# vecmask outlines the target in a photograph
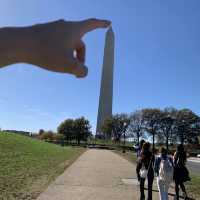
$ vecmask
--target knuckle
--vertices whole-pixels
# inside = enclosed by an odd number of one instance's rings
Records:
[[[61,24],[65,24],[66,22],[67,21],[63,19],[59,19],[57,22]]]

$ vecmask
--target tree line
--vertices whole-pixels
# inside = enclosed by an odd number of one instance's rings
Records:
[[[147,108],[135,111],[129,114],[124,113],[116,114],[109,118],[105,120],[103,125],[101,128],[103,132],[99,135],[94,136],[101,139],[111,140],[117,143],[124,141],[130,138],[134,139],[138,145],[141,138],[145,138],[152,139],[153,147],[155,149],[155,142],[165,144],[167,149],[169,149],[169,144],[174,144],[178,143],[187,144],[195,144],[199,143],[200,133],[200,117],[195,113],[189,109],[181,109],[179,110],[172,107],[163,109],[151,108]],[[52,140],[71,142],[75,142],[79,145],[81,141],[87,141],[88,137],[93,137],[91,130],[91,126],[89,120],[83,117],[75,119],[67,119],[60,123],[57,129],[57,133],[53,133],[52,131],[45,131],[41,129],[39,132],[39,138],[45,140],[54,141]]]
[[[52,131],[47,131],[47,132],[42,129],[40,129],[39,134],[39,138],[43,140],[50,141],[66,141],[67,143],[76,142],[79,146],[81,141],[87,141],[87,138],[92,134],[90,128],[91,130],[91,126],[88,120],[83,117],[79,117],[81,118],[73,119],[67,119],[60,123],[60,124],[57,128],[57,133],[53,133]]]
[[[155,149],[155,142],[160,143],[165,143],[168,150],[169,144],[178,143],[185,144],[183,143],[192,144],[197,144],[200,136],[200,117],[189,109],[180,109],[180,110],[170,107],[162,110],[155,108],[148,108],[135,111],[130,114],[116,114],[111,117],[106,119],[102,127],[103,137],[106,139],[110,139],[118,142],[123,139],[131,138],[135,138],[139,145],[140,138],[145,137],[152,137],[153,149]]]

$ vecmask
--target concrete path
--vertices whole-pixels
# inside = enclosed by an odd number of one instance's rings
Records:
[[[60,176],[56,180],[56,181],[49,186],[46,191],[39,196],[38,200],[139,200],[139,188],[136,184],[135,166],[129,162],[118,155],[110,151],[106,150],[88,150]],[[154,200],[158,200],[158,193],[154,191]]]
[[[191,159],[187,159],[187,166],[190,172],[190,174],[196,175],[199,176],[200,172],[200,159],[196,158],[198,159],[189,158]]]

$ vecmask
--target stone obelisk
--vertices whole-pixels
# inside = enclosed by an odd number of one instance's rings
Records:
[[[97,123],[96,134],[100,134],[102,133],[101,128],[105,120],[106,119],[112,116],[112,111],[113,91],[113,76],[114,56],[114,33],[112,29],[112,27],[111,27],[107,30],[106,34],[104,51],[103,66],[102,71],[101,84],[99,102],[99,106],[98,110]]]

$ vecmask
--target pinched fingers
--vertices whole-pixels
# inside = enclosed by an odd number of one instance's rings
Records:
[[[76,65],[73,70],[73,74],[78,78],[83,78],[87,76],[88,72],[88,68],[84,65],[76,60],[73,62],[76,62]]]
[[[66,59],[68,60],[67,64],[66,68],[67,66],[67,72],[72,74],[76,76],[78,78],[82,78],[86,76],[87,76],[88,72],[88,68],[83,64],[85,63],[81,63],[77,58],[73,57],[71,58]]]

